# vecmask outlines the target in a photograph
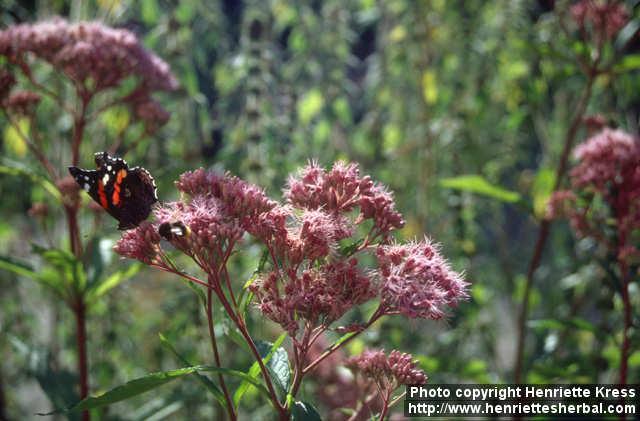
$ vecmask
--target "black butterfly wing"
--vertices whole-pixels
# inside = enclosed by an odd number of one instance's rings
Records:
[[[152,205],[158,201],[155,182],[152,176],[144,168],[136,167],[129,170],[124,178],[118,183],[114,183],[112,195],[112,212],[110,212],[119,222],[118,229],[124,230],[133,228],[137,226],[149,216]]]
[[[97,170],[86,170],[76,167],[69,167],[69,171],[79,185],[112,216],[120,222],[118,228],[122,230],[134,228],[149,216],[153,204],[158,201],[155,182],[153,178],[144,168],[138,167],[129,169],[126,161],[120,158],[113,158],[105,152],[99,152],[94,155]]]
[[[78,185],[84,190],[97,202],[101,204],[100,196],[98,192],[99,188],[98,185],[101,178],[100,171],[94,170],[87,170],[76,167],[69,167],[69,172],[74,178]]]

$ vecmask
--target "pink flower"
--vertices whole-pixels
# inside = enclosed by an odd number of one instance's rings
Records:
[[[178,224],[186,230],[179,235],[168,238],[172,245],[190,256],[195,256],[207,271],[217,270],[224,262],[224,254],[229,246],[233,246],[242,236],[244,232],[236,219],[226,213],[220,201],[214,197],[208,196],[197,196],[187,203],[179,202],[171,202],[158,207],[154,211],[157,231],[163,223]]]
[[[619,184],[628,168],[637,166],[640,161],[640,145],[637,139],[623,131],[606,128],[575,148],[574,155],[579,162],[577,166],[571,171],[572,184],[576,187],[583,187],[587,185],[591,185],[603,193],[609,183],[615,183]]]
[[[347,362],[347,366],[369,378],[378,384],[382,390],[390,392],[401,385],[409,385],[422,384],[426,383],[427,378],[424,372],[417,367],[417,362],[413,360],[411,355],[406,353],[402,353],[396,350],[392,351],[387,358],[383,350],[365,350],[361,355],[350,358]]]
[[[26,91],[19,91],[13,93],[6,99],[2,105],[8,109],[9,111],[20,115],[29,116],[33,114],[35,108],[42,98],[36,92]]]
[[[151,134],[155,132],[159,128],[167,123],[170,117],[169,112],[164,109],[160,104],[160,103],[148,97],[145,101],[139,101],[134,103],[134,111],[136,118],[140,120],[144,123],[146,131]]]
[[[342,260],[327,263],[319,267],[307,269],[298,274],[291,270],[284,273],[273,271],[253,284],[251,288],[258,298],[261,311],[269,318],[279,324],[293,336],[298,328],[298,319],[310,321],[314,326],[321,322],[328,325],[342,316],[347,311],[357,305],[364,303],[376,295],[370,278],[359,269],[357,259],[351,259],[347,262]]]
[[[339,215],[333,216],[325,212],[318,210],[308,210],[303,213],[298,234],[302,249],[302,252],[306,259],[313,260],[323,258],[329,255],[330,250],[336,245],[338,241],[349,237],[353,234],[353,230],[348,224],[347,219]]]
[[[566,217],[570,214],[573,207],[575,206],[576,196],[572,191],[557,191],[552,194],[547,204],[546,215],[546,219],[556,219]]]
[[[178,189],[192,196],[203,195],[209,195],[219,199],[227,212],[231,215],[240,218],[253,216],[270,210],[276,206],[278,203],[268,198],[262,189],[250,183],[228,174],[222,175],[214,172],[206,171],[203,168],[182,174],[176,184]]]
[[[451,269],[446,261],[440,254],[436,246],[426,239],[422,242],[399,245],[380,246],[377,250],[377,256],[381,281],[380,290],[381,299],[386,311],[390,313],[397,312],[411,318],[420,318],[439,319],[443,317],[447,306],[455,306],[458,301],[467,297],[467,283],[463,281],[462,276]]]
[[[550,209],[553,213],[568,217],[573,228],[579,236],[592,236],[620,257],[635,256],[632,249],[637,248],[634,244],[631,234],[640,227],[640,140],[621,130],[606,128],[575,148],[574,154],[578,162],[570,173],[572,192],[559,192],[552,198]],[[611,220],[615,220],[616,238],[612,238],[603,227],[610,226]]]
[[[159,243],[161,239],[155,226],[144,220],[136,229],[125,231],[120,239],[114,247],[115,252],[124,257],[138,260],[146,264],[156,264],[160,263],[159,257],[160,249]]]
[[[391,194],[381,186],[376,186],[369,176],[360,177],[358,165],[336,162],[330,171],[326,171],[313,162],[304,168],[298,177],[290,177],[284,195],[288,202],[294,206],[310,210],[320,209],[332,213],[347,213],[356,207],[360,207],[360,215],[355,223],[359,223],[367,219],[372,219],[376,230],[375,235],[386,235],[392,230],[401,228],[404,224],[403,216],[395,210],[395,203]]]
[[[570,12],[574,20],[582,31],[592,30],[597,39],[611,39],[621,29],[625,26],[629,19],[629,14],[623,2],[612,0],[581,0],[571,6]]]
[[[12,26],[0,33],[0,55],[4,55],[15,61],[24,62],[23,56],[28,53],[48,62],[63,72],[72,80],[91,88],[95,92],[119,85],[125,79],[132,76],[139,78],[140,84],[150,91],[157,90],[171,91],[177,88],[178,83],[165,62],[145,49],[133,33],[124,29],[114,29],[97,22],[68,23],[65,19],[56,18],[52,20],[31,24],[23,24]]]

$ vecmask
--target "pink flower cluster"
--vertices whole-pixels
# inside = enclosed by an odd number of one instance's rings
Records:
[[[0,33],[0,54],[22,63],[25,54],[30,53],[60,69],[71,79],[80,84],[84,84],[91,80],[97,91],[118,85],[125,77],[136,76],[149,90],[172,90],[177,88],[177,82],[166,63],[158,57],[146,50],[132,32],[122,29],[114,29],[97,22],[85,22],[72,24],[63,19],[57,18],[52,20],[31,24],[23,24],[12,26]]]
[[[416,368],[417,362],[413,360],[411,355],[394,350],[387,356],[383,350],[366,350],[361,355],[350,358],[347,362],[347,366],[371,379],[379,385],[381,389],[392,391],[400,385],[413,385],[426,383],[427,378],[424,372],[420,369]]]
[[[450,268],[447,262],[439,252],[437,246],[430,241],[426,239],[421,242],[399,245],[386,245],[377,248],[377,256],[381,281],[379,288],[381,300],[387,313],[397,312],[411,318],[418,318],[440,319],[445,315],[445,306],[455,306],[459,300],[466,297],[466,290],[468,283],[464,282],[461,275]]]
[[[607,221],[616,220],[617,238],[618,244],[609,246],[623,249],[626,256],[637,254],[637,250],[630,252],[631,234],[640,227],[640,140],[621,130],[605,128],[575,149],[574,154],[578,162],[570,173],[571,191],[560,191],[555,193],[549,202],[548,217],[566,216],[570,218],[573,228],[582,236],[592,236],[606,243],[604,227],[609,225]]]
[[[241,220],[270,210],[278,204],[266,196],[264,190],[239,178],[227,174],[223,175],[201,169],[182,174],[176,184],[179,190],[193,197],[201,196],[217,198],[228,214]]]
[[[347,261],[343,260],[330,261],[318,267],[308,267],[299,274],[290,269],[285,273],[286,282],[280,272],[275,270],[261,278],[250,287],[259,299],[259,308],[265,316],[278,323],[289,333],[294,336],[299,327],[299,319],[303,319],[315,326],[323,324],[327,326],[342,316],[348,310],[373,298],[375,294],[371,279],[359,268],[357,259],[353,258]]]
[[[611,39],[625,26],[629,19],[629,15],[624,3],[616,0],[581,0],[571,6],[570,12],[574,20],[582,31],[592,30],[597,40],[607,40]]]
[[[138,85],[123,101],[131,107],[135,117],[144,122],[148,132],[153,132],[168,121],[169,115],[150,95],[155,91],[170,91],[178,88],[178,82],[171,72],[167,63],[152,53],[146,50],[134,34],[126,29],[114,29],[97,22],[70,23],[60,17],[49,21],[11,26],[0,33],[0,55],[8,58],[10,63],[17,65],[28,77],[32,76],[29,58],[33,56],[45,61],[64,74],[73,82],[80,94],[86,97],[107,89],[117,87],[126,79],[132,77],[137,79]]]
[[[375,185],[369,176],[360,177],[358,165],[337,162],[329,172],[313,163],[305,167],[299,177],[290,177],[288,187],[285,191],[285,197],[290,204],[301,208],[313,210],[318,209],[331,213],[346,213],[357,207],[361,208],[358,222],[367,219],[373,220],[376,235],[386,235],[392,230],[402,228],[404,221],[401,214],[395,210],[395,203],[392,195],[379,185]]]
[[[2,106],[13,113],[26,116],[31,116],[34,112],[37,105],[41,99],[40,95],[34,92],[28,91],[19,91],[11,93],[3,102]]]
[[[613,185],[629,184],[637,168],[640,157],[640,144],[638,139],[621,130],[606,128],[575,148],[574,155],[579,164],[570,173],[572,184],[575,188],[583,188],[591,186],[603,194],[607,194],[607,190]]]
[[[114,247],[115,252],[125,257],[141,261],[146,264],[157,264],[161,263],[160,254],[160,243],[161,239],[156,227],[150,223],[145,221],[136,228],[137,229],[125,231],[120,239]]]
[[[163,225],[163,237],[184,253],[195,259],[208,274],[217,274],[245,232],[267,246],[270,263],[250,287],[263,314],[295,337],[301,326],[306,328],[327,327],[353,308],[378,296],[381,304],[379,314],[402,314],[409,317],[442,318],[446,306],[452,306],[465,297],[467,284],[452,270],[433,244],[427,241],[405,245],[387,245],[390,231],[402,226],[402,218],[395,208],[392,196],[368,177],[360,177],[357,165],[337,163],[328,172],[312,163],[302,171],[299,178],[292,177],[285,192],[288,203],[283,205],[268,198],[263,190],[238,178],[200,169],[183,174],[176,183],[177,188],[188,196],[183,201],[166,204],[154,210],[156,230]],[[126,233],[116,249],[121,254],[148,262],[158,236],[148,236],[149,224]],[[379,268],[366,269],[360,264],[373,254],[377,257]],[[357,237],[359,225],[369,219],[373,221],[364,239]],[[153,240],[154,244],[146,245],[132,243]],[[346,244],[352,247],[349,252],[340,248]]]

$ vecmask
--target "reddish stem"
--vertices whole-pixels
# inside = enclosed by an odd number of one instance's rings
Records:
[[[222,289],[218,278],[210,279],[210,283],[229,317],[234,323],[247,343],[259,366],[267,387],[272,402],[279,414],[280,420],[288,420],[289,416],[288,412],[279,401],[268,371],[257,348],[246,327],[242,318],[238,316],[226,297]]]
[[[622,277],[622,298],[624,310],[623,342],[621,348],[620,382],[620,384],[625,385],[627,384],[628,361],[630,350],[629,328],[631,327],[632,319],[631,303],[630,300],[628,287],[629,283],[628,277],[626,275],[626,265],[622,262],[620,262],[621,271],[624,270]]]
[[[383,407],[379,415],[379,419],[380,421],[384,421],[384,419],[389,409],[389,402],[391,395],[391,391],[388,391],[386,395],[383,399]]]
[[[533,254],[528,267],[523,297],[518,319],[518,337],[516,351],[514,374],[514,381],[516,384],[521,383],[523,379],[524,357],[524,352],[526,337],[526,322],[528,318],[530,296],[532,288],[534,275],[541,261],[543,252],[547,241],[551,226],[551,221],[545,218],[540,224]],[[566,135],[563,150],[556,169],[556,174],[553,192],[557,191],[561,185],[567,170],[568,160],[587,106],[592,92],[593,85],[598,74],[596,70],[597,63],[594,63],[594,67],[587,75],[587,83],[575,108],[575,113]]]
[[[351,336],[338,344],[334,344],[327,350],[308,365],[302,371],[303,375],[306,374],[322,361],[334,352],[345,345],[369,327],[376,321],[384,314],[380,307],[379,307],[369,320],[361,329],[357,331]]]
[[[215,336],[213,317],[213,305],[212,288],[207,288],[207,316],[209,333],[212,349],[214,353],[215,362],[217,367],[221,367],[221,362]],[[225,397],[227,409],[231,420],[237,420],[232,399],[231,398],[222,374],[220,372],[218,376],[223,393]]]
[[[88,370],[86,346],[87,341],[86,336],[86,306],[82,297],[78,296],[75,305],[73,309],[76,321],[76,338],[78,354],[78,358],[77,363],[79,376],[80,394],[80,398],[84,399],[88,396],[89,390]],[[88,411],[82,411],[82,417],[83,421],[90,421],[90,415]]]

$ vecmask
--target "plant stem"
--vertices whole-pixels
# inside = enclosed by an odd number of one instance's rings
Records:
[[[76,320],[76,338],[78,354],[78,358],[77,363],[78,367],[80,390],[80,398],[85,399],[88,395],[89,389],[87,356],[86,347],[86,305],[83,297],[79,295],[76,300],[75,305],[73,309]],[[90,415],[88,411],[82,411],[82,417],[83,421],[90,421]]]
[[[384,419],[389,409],[389,404],[390,396],[391,392],[390,391],[384,396],[383,403],[383,407],[379,415],[379,419],[380,421],[384,421]]]
[[[551,226],[551,220],[545,218],[540,224],[533,254],[528,267],[523,297],[518,319],[518,336],[516,349],[514,375],[514,382],[517,384],[522,382],[523,378],[524,356],[524,352],[526,337],[526,322],[528,318],[529,304],[534,275],[541,261],[543,252],[547,241]],[[587,82],[580,98],[576,106],[574,115],[566,135],[563,150],[556,171],[553,192],[557,191],[560,187],[567,170],[569,156],[571,151],[587,106],[592,93],[592,88],[598,73],[594,69],[587,74]]]
[[[265,366],[261,356],[242,319],[236,312],[226,297],[222,289],[219,278],[215,277],[210,272],[209,277],[209,283],[218,297],[226,312],[234,323],[246,341],[255,359],[259,366],[269,392],[271,400],[279,415],[279,419],[284,420],[289,420],[289,415],[285,407],[279,402],[277,393],[276,393],[268,371]]]
[[[80,390],[80,398],[85,399],[89,393],[88,364],[87,358],[86,307],[84,291],[78,291],[75,305],[73,309],[76,319],[76,334],[78,359],[77,363],[78,367]],[[82,251],[82,247],[78,218],[79,200],[74,200],[69,204],[64,204],[68,225],[70,244],[72,252],[76,258],[81,259]],[[81,108],[80,112],[74,119],[74,126],[72,140],[72,165],[77,166],[79,159],[79,149],[83,136],[86,123],[86,110],[90,99],[90,95],[79,95],[81,99]],[[82,417],[83,421],[90,421],[90,411],[82,411]]]
[[[621,291],[623,306],[624,317],[623,334],[623,340],[621,348],[620,378],[619,383],[626,386],[627,382],[628,362],[630,347],[629,329],[632,323],[632,311],[629,293],[629,284],[628,269],[626,264],[620,257],[619,259],[620,277],[622,285],[622,291]]]
[[[334,343],[331,347],[318,357],[312,362],[303,369],[302,373],[307,374],[311,370],[323,360],[334,352],[341,347],[345,345],[354,338],[369,327],[383,315],[383,313],[379,307],[367,323],[359,330],[355,332],[349,337],[338,344]]]
[[[212,288],[207,288],[207,316],[209,335],[211,339],[211,344],[214,355],[216,367],[221,367],[221,363],[216,340],[215,335],[213,319],[213,301]],[[227,411],[229,414],[230,420],[236,420],[237,418],[231,398],[222,374],[220,372],[218,375],[221,387],[225,396]]]

